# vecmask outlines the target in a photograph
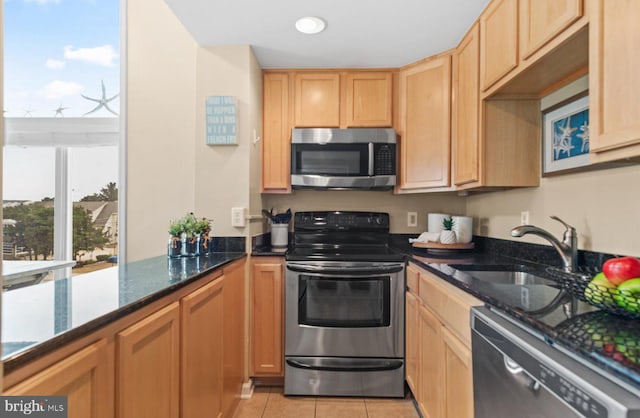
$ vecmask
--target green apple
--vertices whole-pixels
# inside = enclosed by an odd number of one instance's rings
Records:
[[[600,272],[594,276],[590,283],[586,286],[584,293],[585,298],[592,304],[607,307],[616,306],[615,296],[618,292],[615,285],[608,280],[602,272]]]
[[[614,297],[618,305],[630,312],[636,313],[640,313],[640,278],[633,278],[635,279],[630,279],[623,282],[617,287],[617,292]]]

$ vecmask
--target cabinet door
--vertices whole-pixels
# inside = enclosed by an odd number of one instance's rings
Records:
[[[289,75],[281,73],[266,73],[263,79],[263,128],[262,151],[262,192],[286,193],[290,191],[290,140],[291,128],[289,120]]]
[[[520,58],[524,60],[536,52],[575,21],[582,16],[582,4],[583,0],[520,0],[519,8],[520,22],[519,41],[520,39]]]
[[[278,260],[270,262],[255,261],[252,271],[252,294],[251,317],[251,374],[255,376],[283,376],[283,360],[284,356],[283,345],[283,294],[284,290],[283,277],[283,262]]]
[[[363,72],[361,73],[348,73],[345,77],[347,127],[390,127],[392,124],[392,77],[390,72]]]
[[[444,346],[445,392],[444,396],[445,400],[446,418],[473,418],[474,413],[472,355],[470,349],[466,346],[445,327],[442,327],[442,333]]]
[[[444,350],[442,332],[442,326],[436,316],[424,306],[420,306],[419,311],[419,334],[420,338],[419,347],[419,381],[418,386],[419,390],[417,400],[420,409],[423,416],[430,418],[440,418],[444,416],[444,387],[445,383],[444,368]]]
[[[117,334],[117,418],[138,418],[143,417],[166,418],[175,418],[179,416],[179,322],[180,318],[179,303],[176,301]]]
[[[224,268],[223,327],[223,395],[222,404],[224,417],[232,417],[239,402],[243,383],[245,365],[244,361],[245,347],[244,341],[245,336],[244,295],[245,265],[243,260]]]
[[[406,299],[405,340],[406,350],[405,355],[406,375],[406,379],[409,386],[414,394],[414,398],[418,393],[418,364],[419,340],[418,299],[413,293],[406,291]]]
[[[403,134],[401,139],[400,190],[416,190],[449,186],[450,174],[450,128],[451,120],[450,113],[451,91],[451,58],[449,54],[429,60],[405,70],[400,74],[401,120]]]
[[[297,127],[333,127],[338,128],[340,125],[340,77],[338,73],[297,73],[295,76],[295,96],[294,125]]]
[[[109,355],[107,342],[103,339],[85,348],[3,392],[3,396],[21,396],[25,395],[42,396],[67,396],[69,418],[105,418],[114,417],[113,375],[113,354]]]
[[[479,28],[476,23],[467,35],[461,42],[454,56],[454,69],[455,73],[454,94],[453,129],[453,153],[454,183],[458,185],[480,181],[479,165],[480,153],[479,111]]]
[[[223,278],[218,278],[181,299],[181,305],[181,406],[181,417],[201,418],[218,417],[222,416],[222,376],[223,284]]]
[[[480,58],[480,73],[482,90],[485,91],[510,71],[518,65],[518,0],[494,0],[489,5],[480,18],[480,43],[481,47]]]
[[[590,151],[597,161],[604,161],[640,155],[640,87],[640,78],[637,71],[640,66],[640,26],[637,21],[640,14],[640,2],[633,0],[621,0],[615,1],[595,0],[591,2],[589,30],[590,46],[589,61],[590,125]]]

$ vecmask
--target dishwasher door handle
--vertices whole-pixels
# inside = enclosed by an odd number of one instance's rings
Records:
[[[505,369],[512,375],[516,376],[521,375],[521,379],[526,380],[526,385],[530,391],[537,395],[540,389],[540,383],[523,369],[520,365],[505,354],[503,354],[503,358]]]

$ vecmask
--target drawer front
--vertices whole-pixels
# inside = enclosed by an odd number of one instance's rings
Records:
[[[420,273],[418,269],[413,265],[409,265],[406,270],[407,280],[407,287],[417,295],[419,291],[419,279]]]
[[[420,275],[419,294],[421,301],[428,307],[435,312],[446,327],[459,338],[467,347],[471,348],[470,311],[471,306],[483,305],[481,301],[454,286],[449,284],[429,273],[423,271]]]

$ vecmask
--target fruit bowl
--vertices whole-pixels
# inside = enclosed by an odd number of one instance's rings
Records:
[[[595,272],[586,272],[570,273],[550,266],[547,271],[556,281],[560,282],[563,288],[573,296],[581,300],[610,313],[628,318],[640,318],[640,298],[635,294],[629,291],[621,290],[605,282],[591,281]]]

